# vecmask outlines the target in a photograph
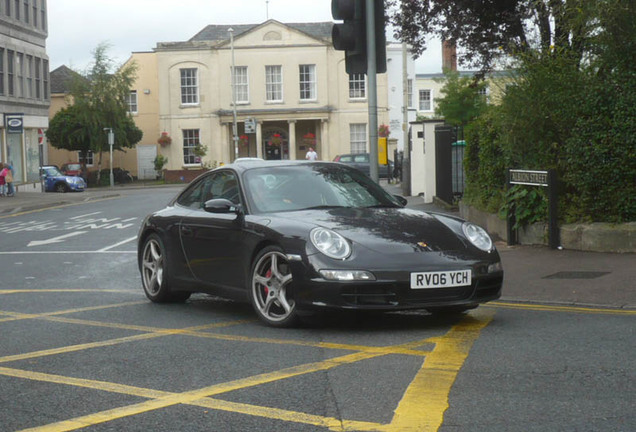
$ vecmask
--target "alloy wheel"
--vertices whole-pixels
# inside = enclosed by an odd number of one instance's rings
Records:
[[[295,304],[291,287],[292,277],[288,262],[284,254],[276,250],[268,252],[261,256],[254,267],[252,279],[252,294],[254,302],[257,311],[268,323],[276,325],[290,319],[295,312]]]
[[[143,282],[144,288],[150,295],[154,296],[158,294],[162,285],[163,279],[163,260],[164,260],[161,247],[155,238],[150,238],[145,245],[142,257],[142,266]]]

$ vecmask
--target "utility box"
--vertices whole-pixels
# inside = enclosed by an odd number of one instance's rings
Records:
[[[435,130],[436,126],[445,124],[442,120],[426,120],[421,122],[415,122],[411,123],[412,136],[411,141],[410,163],[411,179],[411,195],[419,195],[423,197],[425,203],[432,203],[435,195],[436,197],[436,163]]]

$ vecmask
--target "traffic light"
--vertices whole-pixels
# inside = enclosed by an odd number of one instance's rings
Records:
[[[335,49],[345,51],[346,72],[350,74],[367,73],[367,28],[366,0],[332,0],[332,15],[335,20],[342,20],[343,24],[334,24],[332,31],[332,41]],[[373,0],[374,13],[375,35],[376,73],[386,73],[386,44],[385,27],[384,0]]]

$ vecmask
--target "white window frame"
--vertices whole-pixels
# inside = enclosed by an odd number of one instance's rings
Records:
[[[196,160],[197,156],[194,154],[193,150],[200,142],[200,129],[182,129],[183,145],[183,162],[185,166],[201,165],[201,161],[197,162]]]
[[[90,167],[94,166],[94,154],[92,150],[88,150],[86,153],[86,157],[82,160],[81,156],[81,152],[77,152],[77,159],[80,163],[84,163],[85,167]]]
[[[413,79],[407,79],[407,106],[410,108],[414,107],[413,106]]]
[[[266,103],[279,103],[283,102],[283,76],[282,65],[265,65],[266,81]]]
[[[316,64],[300,64],[299,67],[299,83],[300,101],[317,101],[316,71]]]
[[[199,104],[198,68],[182,68],[180,71],[180,79],[181,101],[181,106],[193,106]]]
[[[428,112],[432,112],[433,110],[433,90],[431,89],[420,89],[418,93],[418,109],[419,111]],[[422,96],[426,93],[424,92],[428,92],[428,99],[427,99]],[[423,106],[423,102],[426,102],[424,101],[428,101],[428,107]]]
[[[249,104],[249,71],[247,66],[234,66],[234,73],[235,77],[234,81],[235,89],[235,99],[237,104]]]
[[[360,153],[367,153],[367,123],[352,123],[349,125],[350,133],[350,152],[355,154]]]
[[[128,99],[128,109],[129,113],[133,114],[137,114],[138,112],[138,94],[136,90],[132,90],[129,92]]]
[[[349,74],[349,100],[366,100],[367,96],[366,87],[366,74]]]

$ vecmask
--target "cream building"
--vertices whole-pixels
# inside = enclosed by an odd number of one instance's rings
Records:
[[[156,48],[159,92],[159,127],[156,138],[163,132],[171,137],[172,143],[159,148],[159,152],[168,157],[168,170],[183,170],[230,162],[237,157],[260,157],[266,159],[304,159],[309,146],[315,148],[321,160],[332,160],[337,154],[368,151],[368,112],[366,76],[348,76],[345,71],[344,53],[333,49],[331,42],[331,22],[284,24],[273,19],[258,25],[209,25],[187,42],[159,43]],[[388,122],[386,77],[378,74],[378,124]],[[197,142],[207,150],[202,160],[194,153]],[[234,107],[236,114],[238,144],[235,148],[233,137]],[[232,63],[235,69],[234,98],[232,92]],[[245,127],[253,120],[255,127],[253,132]]]

